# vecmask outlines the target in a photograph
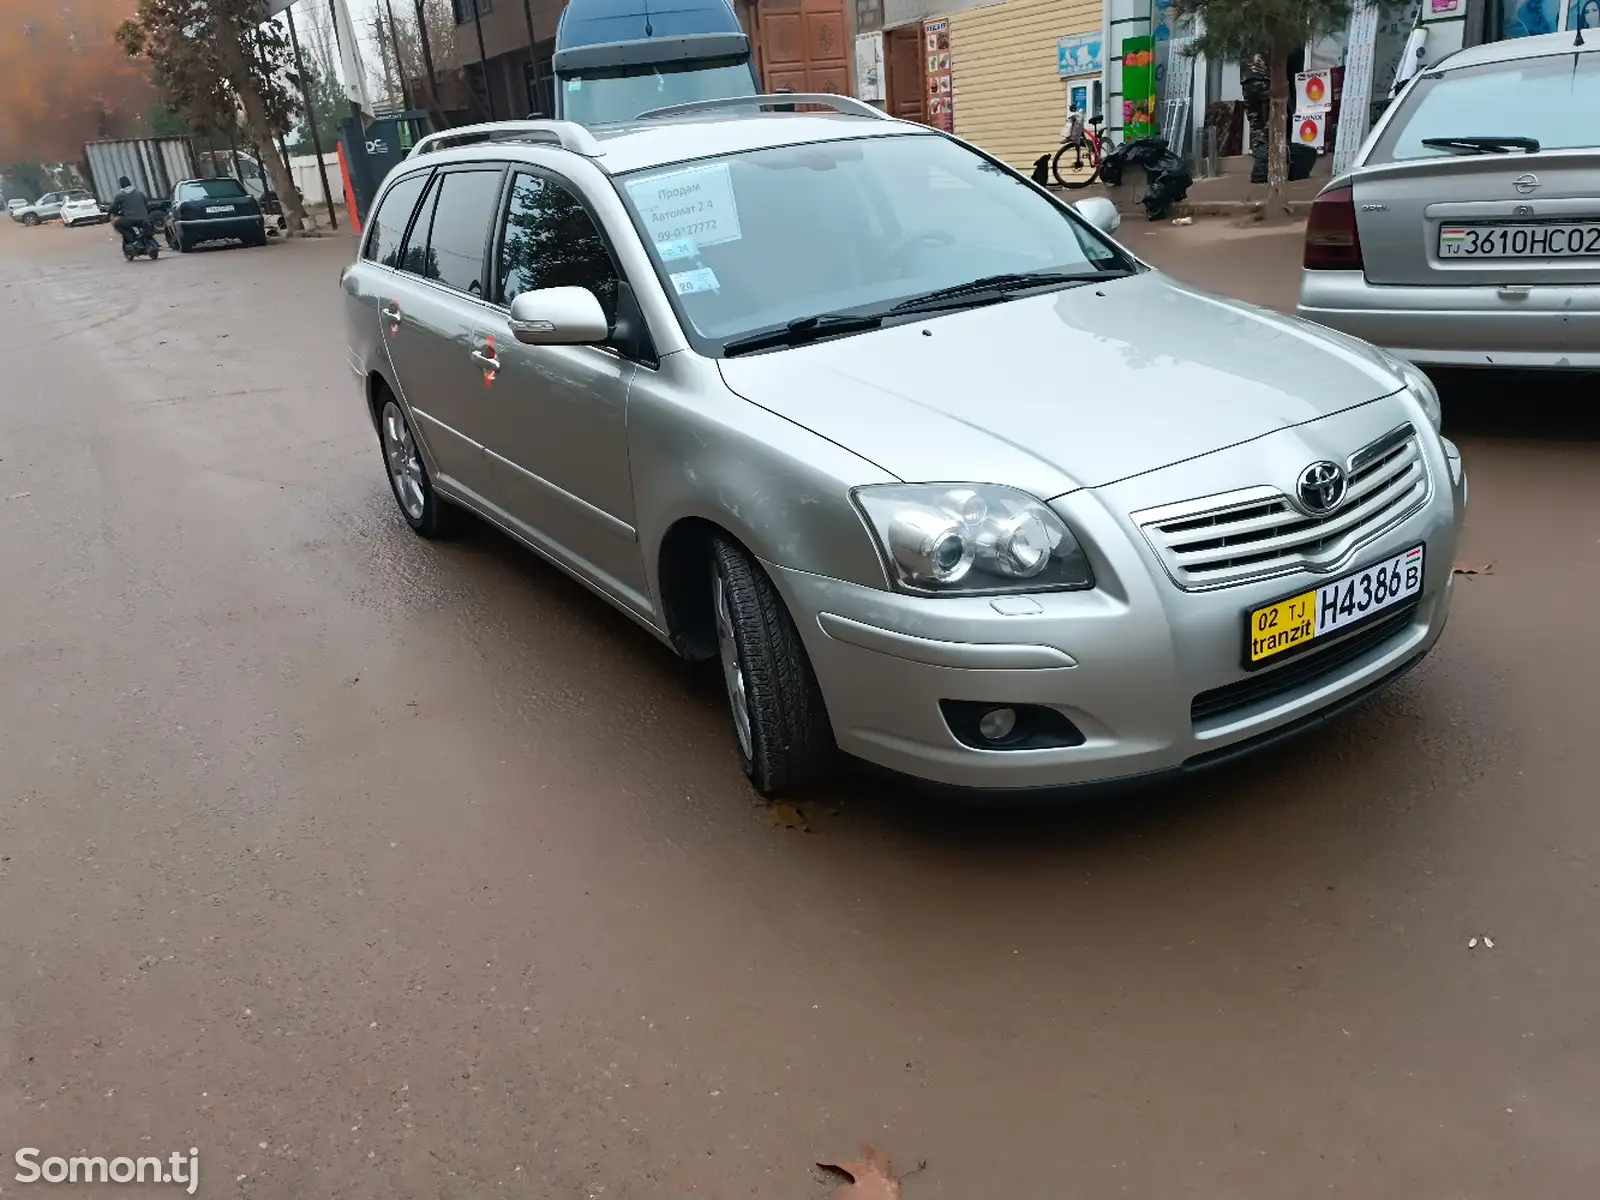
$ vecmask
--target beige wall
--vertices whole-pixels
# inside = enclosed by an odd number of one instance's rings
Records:
[[[951,15],[952,85],[954,89],[955,133],[1026,173],[1040,154],[1055,152],[1066,113],[1066,87],[1057,73],[1057,38],[1100,30],[1103,10],[1099,0],[1003,0],[999,3]]]

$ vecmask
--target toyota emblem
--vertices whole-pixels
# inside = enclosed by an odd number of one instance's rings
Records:
[[[1344,500],[1347,489],[1347,478],[1342,468],[1336,463],[1324,460],[1311,464],[1301,473],[1298,483],[1298,494],[1301,505],[1312,516],[1321,516],[1330,513]]]
[[[1540,182],[1537,176],[1531,173],[1525,173],[1512,181],[1512,185],[1519,194],[1526,195],[1530,194],[1540,186]]]

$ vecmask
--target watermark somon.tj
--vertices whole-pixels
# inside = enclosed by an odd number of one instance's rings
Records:
[[[198,1150],[192,1146],[186,1153],[175,1151],[164,1157],[151,1155],[133,1156],[46,1155],[37,1147],[25,1147],[16,1150],[13,1157],[16,1168],[14,1178],[18,1183],[73,1184],[170,1184],[183,1186],[187,1194],[193,1195],[198,1185]]]

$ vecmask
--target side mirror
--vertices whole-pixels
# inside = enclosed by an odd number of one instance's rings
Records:
[[[1114,204],[1110,199],[1103,197],[1092,197],[1072,204],[1079,215],[1100,232],[1111,235],[1120,227],[1121,217]]]
[[[510,305],[510,324],[513,334],[519,342],[532,345],[581,345],[603,343],[610,335],[610,325],[596,296],[584,287],[566,286],[532,290],[518,295]]]

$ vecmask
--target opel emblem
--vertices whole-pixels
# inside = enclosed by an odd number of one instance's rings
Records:
[[[1531,173],[1526,173],[1512,181],[1512,185],[1519,194],[1526,195],[1530,194],[1540,186],[1540,182],[1537,176]]]
[[[1338,464],[1325,460],[1311,464],[1301,473],[1298,483],[1298,494],[1301,505],[1310,515],[1319,516],[1331,513],[1344,500],[1347,489],[1347,479],[1343,470]]]

